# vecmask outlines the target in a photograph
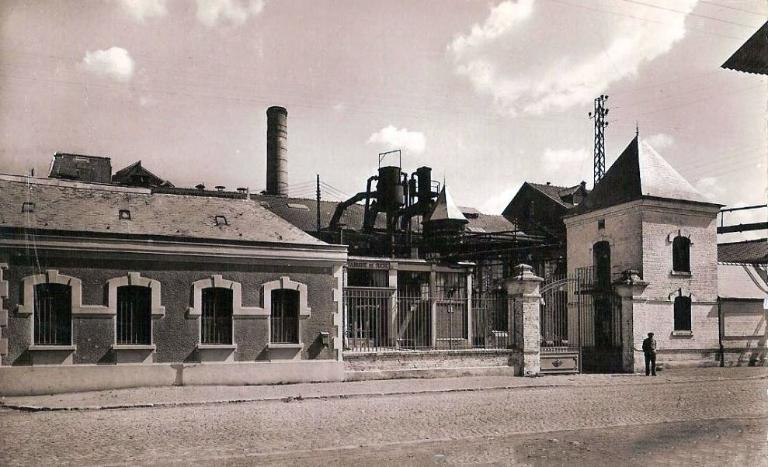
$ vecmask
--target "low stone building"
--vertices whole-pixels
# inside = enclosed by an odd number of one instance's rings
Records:
[[[341,295],[346,246],[329,245],[301,231],[245,195],[237,197],[204,192],[194,195],[153,193],[150,189],[6,175],[0,177],[0,326],[1,338],[0,393],[95,389],[137,385],[283,382],[342,379],[341,354]]]

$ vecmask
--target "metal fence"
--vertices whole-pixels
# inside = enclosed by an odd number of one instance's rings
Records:
[[[470,298],[457,298],[433,297],[428,294],[411,296],[399,295],[395,289],[384,288],[346,287],[344,293],[345,350],[355,352],[372,352],[392,350],[444,350],[477,348],[488,349],[505,349],[511,347],[512,341],[509,335],[508,305],[506,296],[477,296]]]

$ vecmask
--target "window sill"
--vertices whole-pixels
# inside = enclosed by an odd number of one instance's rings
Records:
[[[226,350],[230,349],[233,350],[237,348],[237,344],[198,344],[197,347],[198,350]]]
[[[674,271],[674,270],[670,272],[670,275],[674,277],[683,277],[688,278],[692,277],[692,276],[691,272],[681,271]]]
[[[69,351],[69,352],[77,350],[77,345],[30,345],[28,348],[29,351]]]
[[[112,347],[113,350],[146,350],[155,351],[157,347],[153,344],[113,344]]]
[[[685,331],[682,330],[678,331],[673,331],[672,333],[672,337],[688,338],[693,337],[692,331]]]
[[[299,343],[269,343],[267,347],[270,349],[295,349],[299,350],[303,349],[303,344]]]

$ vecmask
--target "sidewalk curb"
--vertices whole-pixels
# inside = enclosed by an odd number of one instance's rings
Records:
[[[90,406],[76,406],[56,407],[8,403],[0,400],[0,408],[29,412],[87,411],[133,409],[148,408],[173,408],[212,405],[217,405],[262,402],[282,402],[286,403],[313,400],[326,400],[413,395],[470,392],[508,390],[551,389],[561,387],[591,388],[612,385],[627,385],[631,383],[623,382],[616,384],[566,384],[562,383],[554,384],[536,384],[514,385],[488,386],[468,388],[434,389],[402,391],[320,395],[306,396],[299,395],[295,396],[266,397],[174,402],[140,403]],[[650,385],[667,384],[703,383],[738,380],[751,380],[768,379],[768,375],[762,375],[739,378],[726,378],[707,380],[658,381],[645,383]],[[642,376],[635,374],[627,374],[622,376]]]

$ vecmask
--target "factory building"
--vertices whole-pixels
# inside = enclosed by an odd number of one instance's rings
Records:
[[[656,332],[664,364],[761,364],[765,358],[765,259],[747,262],[743,245],[726,248],[730,256],[719,264],[715,219],[721,207],[706,200],[654,150],[634,139],[591,192],[584,183],[568,186],[525,182],[501,215],[488,215],[455,202],[449,188],[432,179],[430,167],[380,166],[351,198],[340,202],[288,197],[288,116],[285,107],[268,108],[266,191],[177,187],[136,162],[112,175],[110,158],[56,153],[48,178],[0,175],[0,365],[2,394],[142,385],[321,381],[396,376],[436,367],[473,371],[538,373],[634,371],[641,362],[637,346],[644,332]]]

